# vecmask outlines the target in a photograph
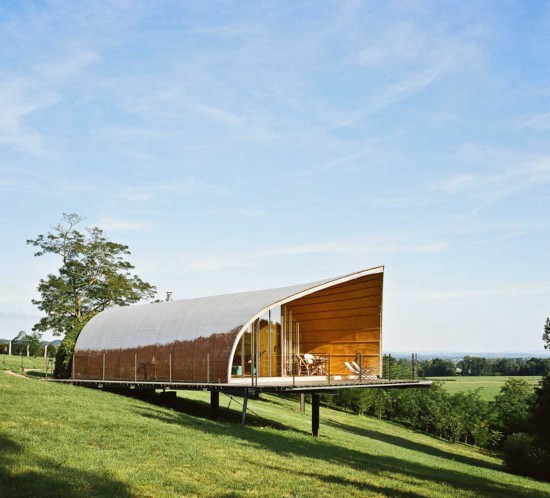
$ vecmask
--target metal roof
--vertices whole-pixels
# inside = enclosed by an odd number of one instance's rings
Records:
[[[271,309],[308,294],[351,280],[370,274],[382,273],[384,268],[380,266],[339,277],[303,284],[280,288],[198,298],[114,308],[103,311],[90,320],[80,334],[74,351],[94,350],[98,351],[139,347],[158,344],[167,344],[177,341],[192,340],[201,337],[206,337],[216,333],[225,333],[241,327],[239,336],[252,321]]]

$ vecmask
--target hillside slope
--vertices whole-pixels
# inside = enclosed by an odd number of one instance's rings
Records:
[[[380,420],[346,414],[326,409],[321,409],[321,438],[309,437],[309,414],[299,414],[295,401],[276,397],[251,402],[250,407],[257,415],[250,418],[252,425],[242,429],[234,422],[213,422],[201,417],[109,393],[8,375],[0,371],[0,496],[75,496],[298,496],[318,498],[322,496],[402,496],[425,497],[450,496],[519,496],[546,497],[550,495],[550,485],[504,473],[498,459],[463,445],[452,445]],[[207,393],[184,393],[189,410],[206,410]],[[235,418],[238,412],[228,412],[226,416]],[[230,399],[222,397],[220,402],[227,404]],[[240,408],[234,400],[231,407]]]

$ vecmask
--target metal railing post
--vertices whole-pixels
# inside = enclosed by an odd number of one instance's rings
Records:
[[[330,353],[326,356],[328,356],[327,361],[328,383],[330,386],[331,380],[331,357]]]
[[[105,381],[105,353],[103,353],[103,358],[102,375],[102,380]]]
[[[134,364],[134,379],[136,383],[137,381],[137,353],[135,353]]]

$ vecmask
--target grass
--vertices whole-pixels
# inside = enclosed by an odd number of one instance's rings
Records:
[[[540,377],[536,376],[516,376],[512,377],[506,376],[459,376],[455,377],[431,377],[430,380],[435,380],[442,381],[444,386],[450,393],[461,392],[468,390],[479,389],[480,395],[483,399],[489,401],[493,400],[496,394],[498,394],[501,388],[509,378],[524,379],[534,387],[538,386]]]
[[[16,377],[0,372],[0,497],[56,497],[107,496],[130,497],[215,496],[269,496],[304,497],[337,496],[448,497],[509,496],[542,498],[550,495],[550,485],[505,473],[499,457],[461,444],[453,445],[384,421],[321,408],[321,438],[310,437],[310,414],[300,414],[295,399],[270,396],[263,400],[250,400],[250,407],[256,415],[248,416],[249,425],[242,430],[237,423],[240,406],[234,400],[229,411],[224,410],[230,398],[221,397],[222,413],[228,420],[217,422],[206,420],[208,393],[187,392],[175,402],[186,408],[185,412],[106,392]]]
[[[45,375],[46,360],[42,357],[32,357],[13,355],[12,356],[6,355],[0,355],[0,370],[10,370],[17,373],[37,377],[37,376],[42,377]],[[48,374],[51,374],[53,366],[53,361],[50,360],[50,364]]]

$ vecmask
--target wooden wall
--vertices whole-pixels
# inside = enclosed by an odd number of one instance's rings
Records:
[[[364,365],[375,368],[375,374],[380,376],[381,344],[381,326],[383,273],[365,276],[315,293],[286,304],[287,313],[292,312],[292,320],[300,323],[300,331],[301,353],[324,354],[331,354],[331,374],[350,374],[343,362],[354,360],[357,354],[362,353]]]

